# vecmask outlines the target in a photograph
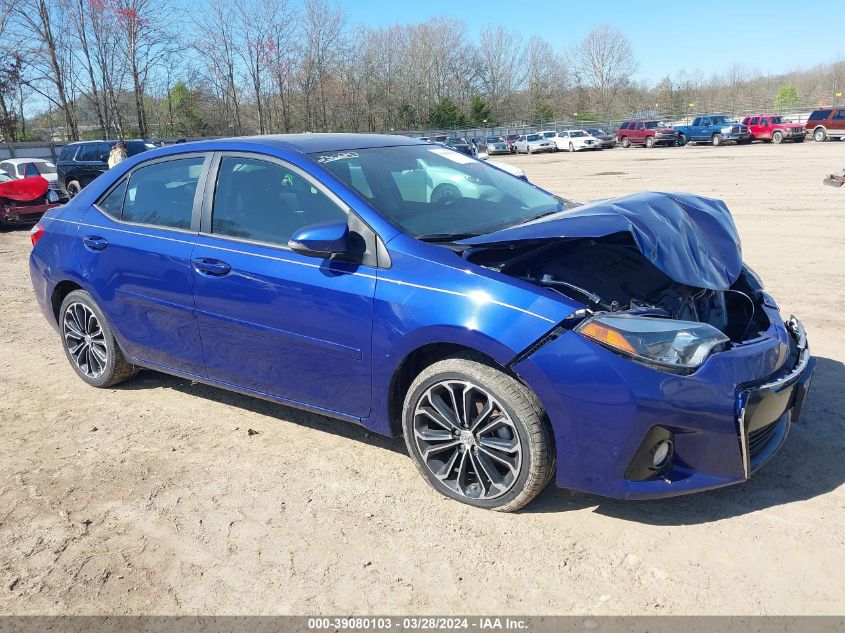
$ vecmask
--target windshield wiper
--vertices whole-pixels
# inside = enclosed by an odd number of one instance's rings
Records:
[[[481,233],[437,233],[433,234],[417,235],[417,240],[428,242],[451,242],[478,236]]]

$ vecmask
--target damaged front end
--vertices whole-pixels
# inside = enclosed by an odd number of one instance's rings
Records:
[[[728,209],[719,201],[687,195],[649,193],[585,205],[535,222],[460,242],[463,257],[473,263],[564,296],[584,305],[513,361],[512,367],[535,391],[548,412],[558,441],[558,485],[619,497],[634,498],[674,495],[743,481],[782,445],[790,424],[796,420],[814,368],[798,321],[785,323],[756,274],[742,263],[740,243]],[[600,428],[602,442],[583,441]],[[578,438],[579,452],[572,452],[572,438]]]
[[[49,182],[41,176],[34,176],[21,179],[11,179],[0,183],[0,224],[8,224],[29,223],[37,221],[45,212],[54,207],[58,206],[58,197],[49,188]]]

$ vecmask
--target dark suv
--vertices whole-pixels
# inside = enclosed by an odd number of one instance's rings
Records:
[[[63,147],[57,162],[57,168],[59,183],[71,198],[99,175],[108,170],[108,157],[112,147],[116,144],[116,140],[108,141],[93,141],[73,142]],[[142,152],[156,147],[152,142],[141,140],[130,140],[125,142],[128,156],[133,156]]]
[[[829,138],[841,138],[845,137],[845,106],[816,109],[809,117],[805,127],[808,132],[813,135],[814,140],[821,143]]]

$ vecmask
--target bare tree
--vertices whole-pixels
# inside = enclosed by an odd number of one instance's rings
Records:
[[[133,87],[138,132],[141,137],[147,137],[148,131],[144,101],[145,86],[150,74],[163,60],[176,49],[177,36],[167,28],[174,16],[173,5],[167,0],[112,0],[115,4],[115,13],[122,31],[119,41],[128,64]]]
[[[521,79],[521,69],[522,45],[519,36],[501,26],[487,26],[481,32],[479,40],[478,61],[478,73],[483,91],[495,116],[501,118],[515,115],[512,101]]]
[[[66,134],[72,139],[78,139],[79,135],[72,103],[68,41],[60,25],[67,21],[63,11],[65,7],[62,3],[49,3],[44,0],[17,0],[13,6],[20,42],[34,42],[35,46],[26,52],[27,59],[31,62],[28,67],[32,75],[29,82],[37,92],[59,108],[64,119]]]
[[[594,29],[580,42],[570,48],[570,59],[579,81],[591,89],[599,113],[605,117],[612,113],[615,98],[620,89],[628,83],[638,66],[629,39],[619,30],[607,24]]]

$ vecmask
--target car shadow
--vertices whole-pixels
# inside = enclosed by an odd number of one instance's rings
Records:
[[[352,423],[340,420],[251,396],[153,371],[142,371],[136,378],[121,385],[120,389],[144,390],[155,388],[165,388],[220,403],[281,421],[288,422],[394,452],[407,455],[404,440],[400,437],[389,438]]]
[[[749,513],[784,504],[806,500],[831,492],[845,483],[845,391],[845,364],[832,359],[818,358],[812,385],[799,423],[793,425],[786,443],[777,455],[748,481],[742,484],[680,497],[648,501],[623,501],[569,491],[550,486],[521,512],[557,512],[594,507],[594,512],[627,521],[664,526],[675,526],[706,523]]]

